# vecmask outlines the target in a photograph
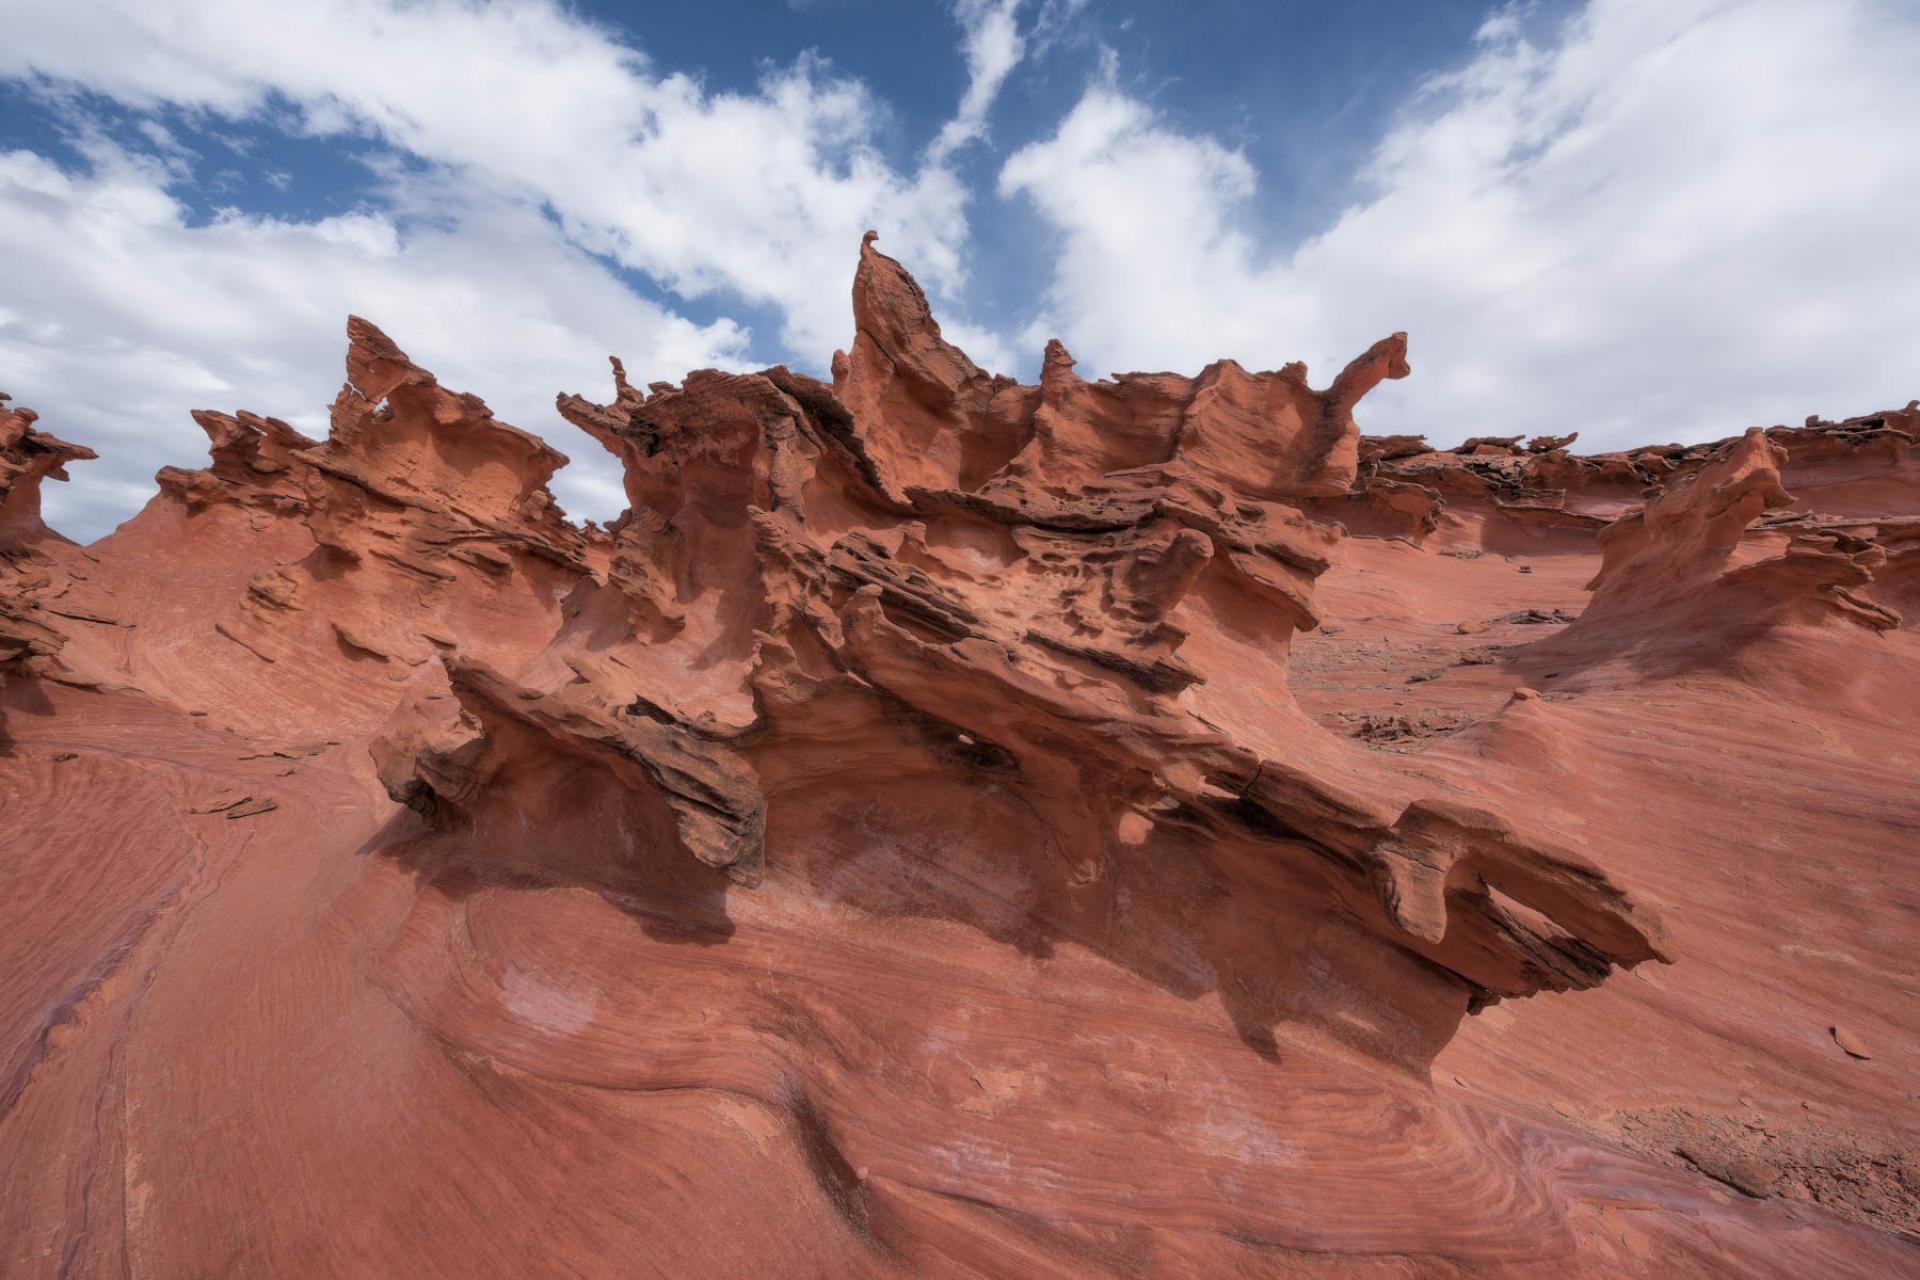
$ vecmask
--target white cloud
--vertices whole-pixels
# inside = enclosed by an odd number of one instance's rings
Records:
[[[232,120],[291,109],[296,127],[318,135],[366,133],[511,198],[543,201],[578,242],[691,298],[722,290],[781,311],[787,348],[819,365],[846,339],[848,262],[863,230],[876,227],[936,290],[952,291],[962,282],[965,191],[939,163],[906,175],[891,168],[872,143],[886,112],[861,85],[809,53],[767,73],[752,93],[717,92],[687,75],[663,72],[608,33],[549,0],[504,4],[449,0],[322,0],[265,6],[251,0],[24,0],[10,5],[0,75],[37,75],[81,85],[140,108],[169,104]],[[1001,41],[994,36],[982,56],[997,60]],[[986,102],[971,95],[965,111],[984,112]]]
[[[439,185],[411,196],[458,214],[428,227],[403,226],[384,213],[356,213],[305,223],[228,213],[196,226],[167,189],[173,175],[163,164],[90,140],[91,172],[69,172],[30,152],[0,153],[0,262],[8,263],[0,314],[0,365],[6,390],[41,411],[46,428],[96,447],[102,459],[73,467],[74,484],[45,486],[48,521],[72,536],[90,539],[133,511],[153,493],[151,475],[163,464],[203,466],[206,440],[186,415],[189,408],[252,409],[324,434],[326,409],[343,378],[344,317],[355,312],[375,320],[448,386],[481,394],[504,420],[545,433],[575,461],[555,481],[563,503],[578,515],[608,517],[622,509],[617,467],[597,445],[559,421],[551,408],[555,391],[607,392],[607,354],[626,354],[637,377],[678,377],[688,368],[742,362],[746,335],[729,321],[699,327],[631,293],[531,207]]]
[[[1710,436],[1815,412],[1855,413],[1920,395],[1920,331],[1910,317],[1920,264],[1911,211],[1920,205],[1919,21],[1897,0],[1598,0],[1538,48],[1512,9],[1494,15],[1467,67],[1426,87],[1379,146],[1367,177],[1372,194],[1319,235],[1284,252],[1261,244],[1255,214],[1256,174],[1244,155],[1209,138],[1180,132],[1108,83],[1094,84],[1053,136],[1010,156],[1000,176],[1003,195],[1028,197],[1059,238],[1057,264],[1034,339],[1055,328],[1091,369],[1193,367],[1218,354],[1265,366],[1305,356],[1323,381],[1374,339],[1399,328],[1411,332],[1414,378],[1379,390],[1361,413],[1367,430],[1423,430],[1446,440],[1477,433],[1581,429],[1585,448]]]
[[[1016,19],[1022,0],[958,0],[954,12],[964,31],[963,50],[970,80],[954,117],[945,124],[928,151],[934,164],[942,164],[959,148],[986,135],[987,116],[1004,83],[1023,55],[1025,43]]]
[[[949,334],[991,367],[1009,367],[1007,347],[965,315],[966,188],[951,161],[983,138],[1011,74],[1077,25],[1082,0],[956,0],[969,88],[911,173],[879,154],[888,112],[863,85],[807,53],[736,93],[666,70],[552,0],[320,0],[264,7],[247,0],[6,0],[0,78],[25,78],[58,96],[79,85],[140,111],[145,159],[82,133],[92,170],[17,151],[0,164],[0,384],[103,455],[86,484],[50,489],[51,509],[85,533],[137,506],[155,466],[201,455],[186,407],[249,408],[316,423],[337,382],[343,313],[366,313],[451,385],[486,395],[507,420],[551,433],[578,460],[559,488],[581,514],[612,514],[611,469],[549,414],[552,391],[604,387],[603,355],[618,351],[645,378],[746,359],[745,331],[727,321],[700,327],[631,291],[609,261],[680,293],[773,309],[790,356],[817,369],[847,337],[847,271],[867,226],[930,287]],[[1262,366],[1304,355],[1323,380],[1379,335],[1409,329],[1416,377],[1377,391],[1362,414],[1368,429],[1468,433],[1579,428],[1588,447],[1725,433],[1749,423],[1900,403],[1920,389],[1920,338],[1905,311],[1920,276],[1920,239],[1908,229],[1920,190],[1919,21],[1902,0],[1597,0],[1541,45],[1525,5],[1493,10],[1465,66],[1417,91],[1363,175],[1367,196],[1309,241],[1277,246],[1259,230],[1260,174],[1242,151],[1176,127],[1106,74],[1046,138],[1008,157],[999,191],[1035,206],[1059,250],[1025,354],[1057,330],[1087,369],[1195,367],[1223,353]],[[377,170],[373,205],[313,222],[230,213],[197,223],[178,200],[190,181],[230,199],[281,171],[215,173],[194,147],[213,138],[248,147],[264,123],[398,158]]]
[[[94,168],[64,169],[30,152],[13,153],[0,168],[0,264],[5,264],[7,314],[0,318],[0,376],[55,427],[101,450],[73,487],[49,486],[48,513],[81,537],[97,533],[144,501],[157,465],[195,462],[204,447],[185,409],[246,407],[317,426],[337,384],[344,314],[365,313],[450,385],[485,395],[506,420],[549,433],[576,460],[555,486],[576,514],[610,517],[621,506],[610,463],[550,414],[554,390],[602,391],[609,351],[648,377],[678,378],[687,368],[746,360],[746,331],[728,321],[700,328],[631,292],[606,263],[641,273],[687,298],[711,295],[775,309],[790,357],[817,370],[849,338],[848,281],[861,231],[874,226],[923,278],[986,360],[1004,355],[991,333],[967,327],[957,301],[969,194],[944,162],[953,149],[982,134],[992,101],[1022,53],[1012,0],[962,4],[970,87],[954,122],[915,173],[896,172],[871,144],[888,113],[863,86],[810,53],[767,71],[751,92],[727,93],[655,67],[640,53],[551,0],[320,0],[264,7],[247,0],[12,0],[0,49],[0,77],[27,80],[67,116]],[[394,157],[374,165],[375,207],[309,222],[228,213],[197,226],[175,197],[197,180],[200,194],[226,200],[247,187],[237,170],[195,176],[196,153],[151,114],[133,124],[154,154],[134,155],[93,132],[78,88],[145,112],[173,107],[192,129],[248,149],[256,125],[322,137]],[[260,180],[284,191],[293,176],[265,169]]]

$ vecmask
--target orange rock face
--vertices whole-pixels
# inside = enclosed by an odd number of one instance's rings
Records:
[[[88,453],[0,413],[0,1168],[0,1271],[7,1275],[1318,1276],[1882,1276],[1920,1272],[1915,915],[1920,871],[1920,459],[1916,410],[1586,458],[1564,436],[1473,440],[1453,451],[1361,435],[1355,408],[1379,380],[1408,376],[1406,336],[1385,338],[1319,391],[1301,365],[1085,379],[1056,342],[1037,387],[986,374],[944,339],[918,286],[868,239],[854,284],[855,339],[825,383],[782,368],[633,387],[616,359],[612,401],[562,394],[559,412],[622,462],[630,510],[606,529],[568,522],[546,485],[565,457],[434,378],[358,318],[326,441],[249,413],[198,412],[212,465],[164,471],[145,511],[85,549],[40,523],[37,485]]]

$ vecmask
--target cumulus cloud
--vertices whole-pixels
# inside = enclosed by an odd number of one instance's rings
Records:
[[[9,387],[103,453],[82,484],[49,490],[48,512],[82,536],[96,534],[144,500],[156,465],[192,461],[201,448],[185,408],[243,406],[313,424],[334,388],[344,314],[366,313],[450,384],[488,396],[506,419],[552,432],[577,462],[555,486],[582,515],[609,516],[620,508],[609,468],[551,417],[553,390],[599,388],[609,350],[657,376],[745,360],[749,334],[731,321],[699,327],[630,291],[608,265],[641,274],[679,296],[772,310],[787,355],[817,370],[848,337],[848,275],[861,231],[873,226],[956,311],[969,194],[945,163],[954,149],[981,136],[994,98],[1022,53],[1013,0],[966,0],[959,9],[971,82],[957,115],[913,173],[892,168],[871,142],[888,114],[863,85],[808,52],[768,70],[749,92],[715,92],[692,76],[662,70],[613,35],[550,0],[484,5],[461,0],[322,0],[264,7],[247,0],[29,0],[9,6],[0,75],[35,87],[83,140],[86,165],[63,168],[32,152],[13,153],[0,168],[0,261],[8,264],[0,354]],[[224,212],[203,226],[178,199],[190,189],[222,199],[241,186],[237,172],[196,175],[197,153],[152,115],[165,107],[206,136],[245,144],[260,126],[329,140],[378,157],[373,198],[363,211],[308,222]],[[139,154],[101,139],[80,90],[138,112]],[[955,321],[989,361],[1003,355],[994,336]],[[261,180],[284,191],[292,175],[268,170]]]
[[[363,134],[492,187],[499,196],[542,202],[576,242],[689,298],[724,292],[780,311],[786,347],[820,362],[845,339],[847,260],[862,231],[875,226],[942,291],[960,285],[966,193],[937,163],[908,175],[891,168],[871,142],[886,113],[863,86],[809,53],[769,71],[751,93],[717,92],[689,75],[664,71],[607,32],[550,0],[481,5],[462,0],[314,0],[295,5],[263,5],[243,0],[30,0],[10,7],[0,74],[76,84],[134,107],[175,106],[234,121],[273,112],[294,128],[315,135]]]
[[[929,149],[929,159],[936,164],[944,163],[959,147],[985,136],[988,114],[1004,83],[1023,55],[1025,42],[1016,19],[1022,0],[960,0],[954,12],[964,31],[963,50],[970,80],[954,117],[945,124]]]
[[[555,483],[564,504],[581,515],[607,517],[622,509],[617,468],[597,445],[559,422],[551,407],[556,389],[608,392],[607,353],[643,354],[659,374],[743,360],[746,334],[729,321],[699,326],[633,294],[527,205],[444,190],[413,193],[457,215],[404,226],[388,213],[355,213],[304,223],[228,212],[196,225],[169,188],[175,177],[165,164],[95,138],[85,142],[91,169],[72,173],[31,152],[0,153],[0,261],[10,265],[0,299],[0,364],[8,391],[42,411],[45,427],[98,448],[102,460],[74,467],[75,484],[46,486],[47,518],[71,537],[96,537],[147,500],[159,465],[202,465],[206,441],[186,415],[187,408],[254,409],[324,434],[326,409],[343,378],[344,316],[353,312],[373,318],[449,386],[482,394],[504,420],[546,432],[575,461]]]
[[[578,514],[611,515],[619,505],[610,467],[550,415],[552,391],[604,387],[603,354],[618,351],[645,377],[742,362],[774,337],[795,362],[818,369],[847,336],[847,269],[867,226],[930,287],[948,333],[990,367],[1009,368],[1007,344],[967,317],[968,159],[977,159],[1011,75],[1080,25],[1081,0],[954,0],[968,88],[912,166],[887,161],[888,106],[820,57],[803,53],[735,92],[665,68],[557,1],[399,0],[11,0],[0,73],[66,111],[84,157],[76,164],[21,150],[0,160],[0,383],[103,455],[84,484],[50,490],[50,510],[84,536],[135,508],[155,467],[201,454],[186,407],[246,407],[315,424],[337,383],[343,314],[366,313],[451,385],[486,395],[507,420],[550,433],[577,461],[557,487]],[[1905,402],[1920,371],[1920,338],[1903,310],[1920,280],[1920,240],[1908,228],[1920,189],[1919,21],[1904,0],[1595,0],[1551,30],[1522,6],[1493,10],[1463,66],[1418,88],[1359,179],[1360,198],[1319,235],[1288,245],[1263,232],[1261,176],[1242,150],[1174,123],[1107,72],[999,170],[1000,195],[1033,208],[1057,250],[1024,352],[1057,332],[1092,369],[1196,366],[1225,353],[1257,367],[1306,356],[1322,379],[1385,332],[1410,330],[1417,376],[1374,393],[1365,425],[1439,436],[1579,428],[1588,447],[1721,434],[1745,425]],[[385,157],[359,210],[307,219],[189,209],[188,199],[235,199],[249,180],[208,158],[277,130],[321,139],[342,152]],[[713,313],[772,314],[778,335],[691,321],[628,286],[642,278]],[[134,114],[114,144],[85,128],[94,94]],[[308,179],[266,167],[256,181],[300,193]]]
[[[1424,86],[1380,145],[1365,176],[1367,195],[1320,234],[1296,246],[1272,245],[1259,232],[1257,172],[1240,151],[1178,128],[1107,80],[1093,84],[1052,135],[1009,156],[1000,176],[1001,193],[1030,200],[1058,241],[1045,312],[1027,338],[1058,332],[1092,368],[1191,367],[1222,353],[1262,367],[1305,356],[1323,381],[1373,340],[1399,328],[1411,332],[1415,378],[1377,391],[1362,414],[1370,431],[1425,431],[1450,441],[1469,434],[1579,429],[1588,448],[1721,435],[1748,425],[1896,405],[1920,393],[1920,335],[1909,314],[1920,265],[1910,214],[1920,195],[1919,22],[1896,0],[1596,0],[1536,45],[1519,10],[1496,12],[1467,65]]]

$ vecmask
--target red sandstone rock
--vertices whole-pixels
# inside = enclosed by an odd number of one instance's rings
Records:
[[[39,414],[28,408],[7,409],[8,396],[0,393],[0,673],[15,667],[45,676],[72,675],[56,656],[65,645],[67,621],[91,619],[78,600],[70,597],[72,544],[43,524],[40,511],[40,484],[44,479],[67,480],[66,463],[96,458],[93,451],[34,428]]]
[[[92,459],[98,456],[90,449],[63,440],[33,427],[39,414],[28,408],[7,409],[10,397],[0,393],[0,538],[13,547],[51,536],[40,517],[39,484],[44,479],[68,480],[65,465],[71,461]]]
[[[854,286],[855,339],[827,384],[783,368],[633,387],[616,359],[611,403],[562,394],[558,409],[622,462],[630,511],[604,531],[568,523],[545,486],[564,457],[436,380],[358,318],[326,441],[257,415],[198,411],[212,465],[164,471],[147,510],[89,549],[43,530],[35,489],[82,451],[0,416],[0,789],[9,828],[0,869],[0,1245],[6,1274],[1202,1275],[1890,1275],[1913,1269],[1915,1103],[1898,1068],[1920,1048],[1909,970],[1920,520],[1909,410],[1588,460],[1563,437],[1480,439],[1450,451],[1360,436],[1355,405],[1382,378],[1407,376],[1405,336],[1383,340],[1318,392],[1300,365],[1084,380],[1056,342],[1037,387],[987,375],[943,338],[917,285],[867,239]]]
[[[1829,1029],[1836,1044],[1851,1057],[1863,1060],[1870,1060],[1873,1055],[1858,1039],[1843,1027],[1837,1025]]]

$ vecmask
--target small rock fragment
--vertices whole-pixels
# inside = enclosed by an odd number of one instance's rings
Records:
[[[1756,1154],[1710,1149],[1702,1146],[1681,1148],[1675,1152],[1703,1174],[1754,1198],[1763,1198],[1771,1194],[1780,1181],[1782,1170],[1772,1162]]]
[[[204,815],[224,812],[246,802],[252,798],[248,793],[228,793],[202,805],[191,808],[189,812],[196,815]]]
[[[1841,1025],[1830,1026],[1830,1034],[1838,1047],[1851,1057],[1862,1060],[1871,1060],[1873,1055],[1858,1038]]]

